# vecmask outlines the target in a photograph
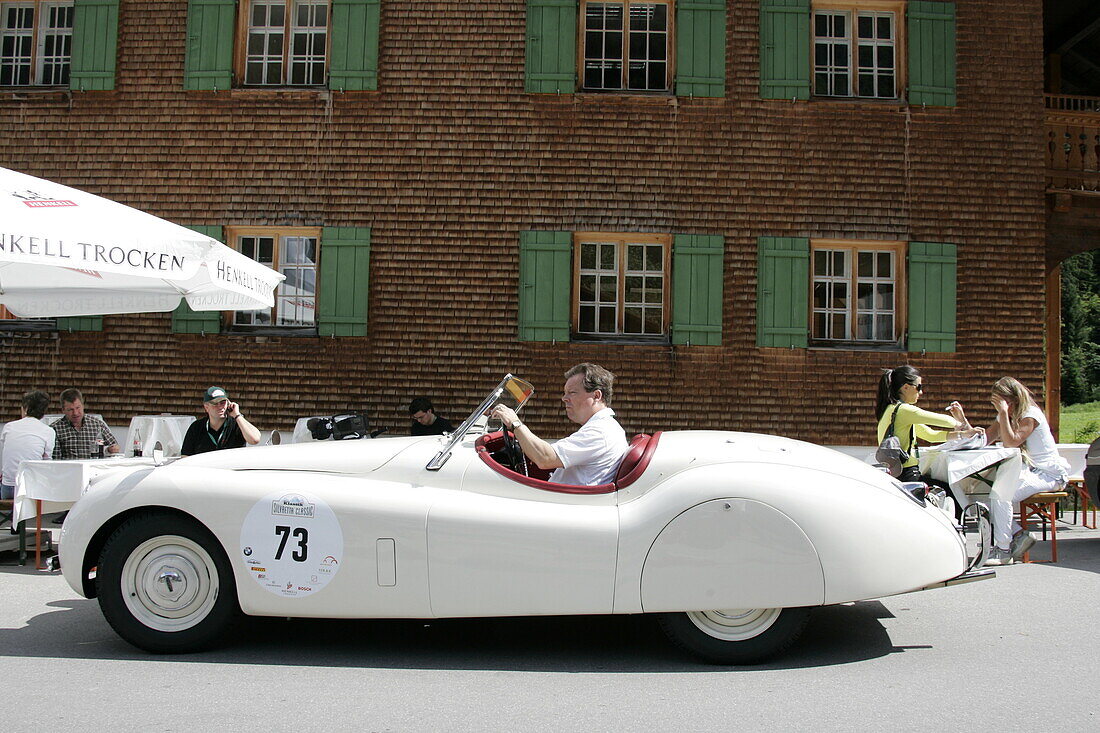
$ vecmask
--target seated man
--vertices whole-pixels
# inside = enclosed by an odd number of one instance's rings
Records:
[[[0,499],[13,500],[18,469],[24,460],[43,460],[50,459],[53,453],[56,436],[55,431],[41,422],[49,404],[49,397],[43,391],[35,390],[23,395],[20,411],[21,419],[6,424],[0,432]]]
[[[411,420],[410,434],[414,436],[439,435],[453,432],[454,428],[447,419],[435,414],[434,407],[431,401],[423,396],[413,399],[408,408]]]
[[[219,450],[244,447],[246,443],[254,445],[259,443],[261,437],[258,429],[245,419],[238,404],[230,401],[225,390],[221,387],[211,386],[203,395],[203,406],[206,417],[198,420],[190,425],[185,435],[181,449],[181,455],[188,456]]]
[[[564,373],[566,380],[562,398],[568,419],[583,426],[571,435],[552,444],[537,437],[518,417],[515,411],[501,404],[492,409],[490,416],[499,419],[514,430],[517,439],[526,457],[541,469],[555,469],[549,478],[551,482],[575,485],[598,485],[612,482],[628,446],[624,430],[615,419],[615,413],[609,406],[612,396],[613,374],[598,365],[582,362]]]

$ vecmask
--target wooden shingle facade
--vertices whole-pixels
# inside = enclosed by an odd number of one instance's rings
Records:
[[[829,444],[871,443],[875,384],[881,368],[909,362],[922,370],[932,410],[960,398],[978,421],[989,418],[988,385],[1008,373],[1041,393],[1044,379],[1045,210],[1041,0],[852,0],[674,0],[665,3],[668,58],[610,62],[608,4],[582,0],[333,0],[327,4],[321,71],[265,64],[249,61],[251,0],[75,0],[72,79],[67,85],[0,86],[0,165],[89,190],[216,236],[233,245],[274,230],[316,232],[314,326],[280,328],[183,313],[59,321],[55,330],[1,330],[0,403],[10,420],[25,389],[81,387],[91,410],[118,424],[141,412],[195,412],[208,384],[225,385],[258,427],[289,429],[297,417],[366,408],[375,425],[406,432],[408,400],[428,394],[444,416],[461,417],[507,370],[525,376],[539,389],[527,420],[536,431],[553,437],[568,430],[558,399],[564,369],[580,361],[600,362],[618,375],[615,405],[628,432],[704,428],[767,431]],[[851,40],[850,78],[844,75],[838,14],[849,13],[849,36],[863,33],[860,12],[868,13],[876,73],[856,74],[858,41]],[[854,272],[866,247],[883,255],[866,281],[818,267],[847,251]],[[244,83],[260,73],[285,75],[275,83]],[[876,338],[857,338],[862,316]],[[603,57],[594,53],[597,13]]]

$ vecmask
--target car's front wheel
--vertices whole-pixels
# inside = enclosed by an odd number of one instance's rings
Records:
[[[809,616],[809,608],[773,608],[769,609],[731,609],[659,614],[659,623],[663,630],[675,644],[708,662],[718,664],[754,664],[775,656],[784,651],[801,635]]]
[[[183,516],[161,513],[142,513],[129,518],[114,531],[106,543],[98,561],[97,592],[102,612],[109,623],[122,638],[139,648],[158,653],[175,653],[201,650],[218,642],[239,614],[234,578],[228,559],[215,537],[195,520]]]

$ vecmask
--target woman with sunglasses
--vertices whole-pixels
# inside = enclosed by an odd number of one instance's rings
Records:
[[[990,512],[993,529],[994,548],[987,564],[1004,565],[1022,557],[1036,541],[1030,534],[1023,531],[1013,517],[1013,506],[1021,500],[1040,492],[1061,490],[1067,483],[1067,464],[1058,453],[1055,440],[1046,418],[1029,389],[1013,377],[1003,377],[995,382],[991,389],[991,402],[997,413],[996,420],[986,429],[987,443],[999,441],[1006,447],[1020,448],[1025,459],[1019,483],[1009,496],[990,494]],[[951,412],[968,426],[962,407],[958,407]]]
[[[935,413],[918,408],[916,404],[923,391],[922,377],[916,368],[907,365],[884,371],[878,385],[876,412],[878,420],[877,440],[880,444],[893,421],[894,433],[909,456],[899,477],[900,481],[921,481],[915,442],[917,437],[930,443],[942,443],[950,438],[969,437],[981,432],[948,414]]]

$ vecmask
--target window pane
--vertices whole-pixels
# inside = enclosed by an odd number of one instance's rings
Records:
[[[653,308],[647,308],[645,315],[645,333],[657,335],[662,333],[663,329],[662,314],[661,309]]]
[[[590,302],[595,300],[596,284],[596,276],[592,275],[582,275],[580,278],[580,292],[579,297],[582,302],[586,301]]]
[[[646,269],[649,271],[663,271],[663,248],[659,246],[648,246],[646,249]]]
[[[581,267],[584,269],[595,269],[596,265],[596,245],[586,243],[581,245]]]
[[[824,250],[814,250],[814,275],[828,275],[828,252]]]
[[[874,286],[870,283],[861,282],[857,284],[857,308],[861,310],[870,310],[873,306],[873,300]]]
[[[651,276],[645,279],[646,286],[645,293],[645,303],[653,305],[658,305],[663,304],[664,299],[663,286],[664,278]]]
[[[599,279],[599,301],[602,303],[612,303],[616,302],[617,294],[617,278],[614,276],[601,276]]]
[[[876,286],[876,295],[874,307],[879,310],[893,310],[894,302],[894,285],[887,283],[881,283]]]
[[[846,314],[834,314],[831,318],[831,327],[830,338],[837,339],[848,339],[846,318]]]
[[[873,337],[873,317],[869,314],[862,314],[857,317],[856,339],[863,340],[871,340]]]
[[[600,269],[609,270],[616,270],[615,254],[616,246],[613,244],[602,244],[599,246],[600,264]]]
[[[843,251],[834,251],[833,254],[832,270],[830,274],[837,276],[846,276],[848,272],[847,263],[847,252]]]
[[[813,338],[823,339],[828,337],[826,326],[826,313],[822,312],[815,312],[813,318],[813,329],[812,334]]]
[[[882,39],[893,39],[893,19],[892,15],[885,15],[877,18],[877,38]]]
[[[579,331],[586,333],[591,333],[595,332],[595,306],[580,306],[580,318]]]
[[[624,333],[637,334],[643,333],[643,309],[639,307],[629,307],[624,309]]]
[[[616,330],[615,315],[616,309],[613,307],[601,307],[599,311],[599,332],[607,334],[614,334]]]
[[[627,266],[629,270],[637,271],[643,269],[644,265],[644,246],[636,245],[629,245],[627,251]]]
[[[847,308],[848,302],[848,288],[847,283],[841,282],[834,282],[833,284],[831,308]]]
[[[813,307],[816,309],[823,309],[827,307],[828,299],[827,301],[828,284],[823,282],[815,282],[813,288]]]
[[[893,316],[890,314],[882,314],[876,320],[876,330],[875,339],[883,341],[890,341],[894,340],[893,325]]]
[[[257,261],[270,265],[274,264],[274,239],[271,237],[260,237],[258,240],[258,254]]]
[[[892,278],[893,274],[893,260],[892,253],[888,252],[879,252],[877,255],[877,276],[882,277]]]
[[[858,38],[863,39],[874,38],[874,20],[872,17],[865,15],[861,15],[858,19]]]
[[[859,278],[871,277],[873,273],[873,265],[875,253],[871,252],[858,252],[858,265],[857,274]]]
[[[625,286],[624,303],[641,303],[643,300],[644,278],[639,276],[628,276],[625,280]]]

